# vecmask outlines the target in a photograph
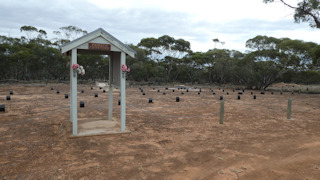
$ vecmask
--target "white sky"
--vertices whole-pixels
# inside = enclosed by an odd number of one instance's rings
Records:
[[[276,3],[266,4],[259,0],[160,0],[0,0],[0,35],[19,37],[25,35],[19,32],[20,27],[26,25],[35,27],[39,29],[44,29],[49,34],[63,26],[73,25],[88,31],[89,32],[101,27],[123,42],[128,43],[137,44],[142,38],[153,37],[157,38],[163,35],[168,35],[177,39],[182,38],[190,42],[192,51],[206,51],[215,47],[212,39],[216,38],[226,43],[221,48],[238,50],[243,52],[246,50],[245,45],[246,41],[258,35],[272,36],[278,38],[287,37],[293,39],[298,39],[306,41],[311,41],[320,44],[320,29],[310,29],[307,23],[295,24],[293,18],[293,10],[284,6],[281,2]],[[298,0],[286,0],[289,4],[296,5]]]

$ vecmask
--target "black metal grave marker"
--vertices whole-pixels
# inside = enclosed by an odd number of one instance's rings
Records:
[[[80,108],[84,108],[84,101],[80,101]]]
[[[5,112],[5,105],[0,105],[0,112]]]

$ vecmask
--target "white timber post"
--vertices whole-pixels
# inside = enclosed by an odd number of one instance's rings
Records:
[[[70,106],[72,110],[71,111],[71,115],[72,123],[73,135],[77,135],[78,134],[77,117],[77,72],[76,72],[72,69],[70,74],[71,84],[71,106]],[[71,65],[72,67],[72,64],[77,64],[77,49],[75,48],[76,49],[72,49]]]
[[[122,132],[125,131],[126,121],[126,86],[126,74],[123,73],[121,69],[122,68],[122,64],[126,65],[126,54],[123,52],[121,52],[121,56],[120,67],[117,68],[120,68],[120,87],[121,99],[121,130]]]
[[[109,96],[108,113],[108,119],[110,120],[112,119],[113,107],[113,89],[112,85],[113,81],[113,53],[111,53],[109,60]]]
[[[70,100],[69,98],[70,102],[70,117],[69,121],[72,122],[72,113],[73,115],[72,111],[73,113],[72,98],[72,93],[73,95],[72,90],[72,82],[73,76],[72,61],[72,55],[70,55]]]

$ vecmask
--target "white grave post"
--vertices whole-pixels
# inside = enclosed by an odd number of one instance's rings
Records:
[[[122,132],[125,131],[126,121],[126,90],[125,84],[126,86],[126,75],[124,74],[123,73],[121,69],[122,68],[122,64],[126,65],[126,54],[127,53],[121,52],[121,56],[120,67],[120,84],[121,102],[121,130]]]
[[[70,108],[72,109],[71,112],[70,117],[71,115],[73,131],[73,135],[77,135],[78,134],[77,131],[78,130],[77,123],[77,72],[74,72],[73,68],[72,71],[70,78],[71,82],[71,101]],[[72,67],[72,64],[77,64],[77,49],[75,48],[73,49],[72,50],[71,65]]]

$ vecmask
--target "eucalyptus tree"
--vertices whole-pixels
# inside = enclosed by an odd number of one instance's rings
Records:
[[[281,58],[278,47],[280,40],[276,38],[264,36],[257,36],[248,40],[246,43],[246,47],[250,48],[253,50],[248,54],[249,60],[253,61],[253,67],[255,77],[250,78],[250,82],[256,80],[254,83],[257,88],[259,89],[263,88],[264,89],[276,81],[276,79],[289,70],[285,66],[284,68],[280,62]],[[279,66],[282,66],[281,71],[275,71],[279,69]],[[274,73],[276,72],[277,75],[271,74],[271,72]],[[243,74],[248,74],[247,72]]]
[[[36,34],[38,33],[38,29],[36,27],[30,26],[23,26],[21,27],[20,28],[20,32],[22,32],[26,33],[28,40],[30,40],[34,38],[34,34],[36,33]]]
[[[257,82],[259,82],[258,73],[255,68],[255,63],[252,56],[254,55],[249,53],[244,56],[244,58],[242,58],[237,61],[235,61],[235,64],[232,69],[232,77],[233,75],[232,83],[235,85],[245,85],[246,87],[247,88],[252,89],[257,86]]]
[[[225,49],[213,49],[208,51],[203,55],[206,57],[202,57],[202,66],[206,73],[208,78],[209,83],[217,83],[222,84],[227,82],[230,81],[231,75],[232,62],[233,57],[232,55],[233,51]]]
[[[75,26],[70,25],[68,26],[60,27],[59,30],[53,31],[53,35],[54,34],[59,37],[57,37],[52,40],[54,45],[58,47],[64,44],[65,43],[69,42],[84,35],[88,33],[86,30],[80,28]]]
[[[226,43],[221,41],[217,38],[213,39],[212,39],[214,44],[214,48],[218,47],[217,46],[217,44],[223,45]]]
[[[167,81],[170,81],[175,80],[180,72],[177,68],[182,61],[182,57],[187,54],[190,50],[190,42],[187,41],[183,39],[175,39],[172,37],[167,35],[163,35],[162,37],[156,38],[151,37],[149,38],[143,38],[138,44],[138,46],[143,48],[146,49],[151,60],[156,61],[160,64],[166,69],[167,73]],[[165,63],[160,63],[160,62],[164,62]]]
[[[190,52],[188,56],[191,60],[190,65],[192,65],[192,69],[188,75],[191,80],[192,80],[191,82],[197,81],[199,83],[203,81],[204,80],[207,82],[209,82],[208,77],[208,69],[206,68],[208,60],[207,61],[208,57],[205,52]]]
[[[185,62],[182,61],[185,59],[181,58],[186,55],[189,51],[190,53],[190,42],[180,38],[181,39],[174,40],[174,44],[171,44],[172,46],[166,50],[168,56],[166,56],[165,61],[168,65],[167,70],[167,77],[168,81],[172,80],[175,81],[181,71],[179,67],[181,65]],[[174,70],[174,66],[176,66],[176,71],[172,71]],[[172,72],[174,73],[172,76]]]
[[[12,38],[4,36],[0,36],[0,79],[6,79],[17,78],[16,73],[17,75],[17,67],[15,61],[12,57],[12,55],[19,51],[20,39],[16,38]]]
[[[312,64],[313,64],[312,68],[309,69],[312,70],[320,71],[320,45],[318,45],[316,46],[309,51],[312,55]]]
[[[295,22],[297,23],[304,22],[308,22],[310,27],[320,29],[320,1],[318,0],[300,0],[297,4],[297,5],[290,4],[285,0],[280,0],[284,5],[295,10],[294,17]],[[263,2],[268,3],[275,2],[275,0],[263,0]]]
[[[301,40],[292,40],[288,38],[283,38],[279,40],[281,41],[278,45],[279,50],[284,58],[280,59],[280,63],[289,68],[296,71],[300,71],[311,70],[317,67],[318,61],[317,54],[319,45],[315,43],[311,42],[305,42]]]
[[[139,47],[143,48],[147,50],[147,54],[151,60],[155,60],[153,61],[159,60],[161,54],[162,54],[159,40],[155,38],[151,37],[147,38],[143,38],[138,44],[138,48]]]
[[[282,75],[290,70],[303,70],[310,64],[310,60],[312,61],[307,51],[310,46],[308,43],[296,40],[291,40],[287,38],[282,39],[278,39],[273,37],[261,36],[256,36],[255,38],[249,39],[246,43],[246,47],[250,48],[253,50],[246,56],[251,59],[254,63],[254,67],[255,75],[259,79],[253,78],[251,79],[257,80],[256,85],[257,88],[261,89],[261,88],[265,89],[266,88],[278,80]]]

